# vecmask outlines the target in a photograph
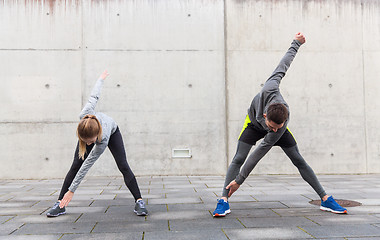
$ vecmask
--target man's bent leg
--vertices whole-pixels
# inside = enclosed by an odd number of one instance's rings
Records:
[[[238,144],[236,153],[227,171],[227,172],[223,189],[222,196],[228,198],[228,194],[229,190],[226,189],[226,187],[231,181],[235,179],[238,174],[239,174],[241,166],[242,166],[249,152],[253,145],[248,144],[238,140]]]
[[[228,198],[228,193],[230,191],[226,189],[226,187],[231,181],[235,179],[238,174],[240,170],[240,168],[244,162],[250,150],[253,145],[248,144],[238,140],[238,144],[236,153],[227,171],[225,182],[222,193],[222,199],[218,200],[217,206],[213,214],[214,217],[223,217],[227,214],[231,212],[229,206],[229,204],[227,200]]]
[[[223,217],[227,214],[231,212],[229,206],[228,200],[228,196],[229,190],[225,189],[230,183],[232,181],[236,178],[240,171],[241,167],[245,161],[249,152],[253,145],[260,139],[264,137],[266,133],[261,132],[256,129],[251,122],[247,114],[243,128],[240,134],[236,153],[227,171],[221,199],[218,201],[217,206],[213,214],[214,217]]]

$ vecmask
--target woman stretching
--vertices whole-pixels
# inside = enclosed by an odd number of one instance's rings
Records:
[[[132,194],[136,202],[134,212],[140,216],[146,216],[148,212],[142,199],[140,191],[135,177],[127,162],[122,136],[116,123],[112,118],[102,113],[94,111],[95,107],[100,95],[101,89],[105,79],[109,75],[107,71],[104,71],[97,81],[92,91],[89,99],[80,114],[80,121],[77,128],[77,135],[79,140],[75,151],[74,160],[70,169],[65,178],[58,200],[54,205],[47,213],[47,217],[56,217],[66,213],[65,208],[71,200],[75,191],[86,174],[91,167],[108,146],[114,158],[119,169],[123,175],[125,183]]]

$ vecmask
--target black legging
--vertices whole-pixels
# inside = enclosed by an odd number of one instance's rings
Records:
[[[109,141],[108,146],[115,160],[119,170],[123,175],[125,184],[128,188],[132,194],[135,200],[141,198],[141,194],[135,177],[127,162],[122,136],[118,128],[110,137]],[[65,178],[58,200],[62,200],[63,196],[67,191],[80,168],[85,160],[80,159],[79,158],[79,144],[78,142],[74,156],[74,160],[70,169]],[[95,144],[86,145],[86,153],[83,159],[86,159]]]

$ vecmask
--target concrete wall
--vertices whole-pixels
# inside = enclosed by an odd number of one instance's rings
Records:
[[[105,84],[97,109],[113,117],[118,123],[124,138],[129,162],[136,175],[224,174],[236,149],[236,140],[241,129],[249,104],[286,50],[297,31],[304,31],[308,41],[300,50],[281,86],[282,92],[291,107],[291,120],[289,125],[305,158],[317,173],[380,173],[380,133],[377,129],[380,107],[377,94],[380,90],[379,76],[380,46],[380,2],[373,0],[322,1],[280,0],[265,1],[211,0],[206,1],[192,0],[160,1],[156,0],[23,0],[0,0],[0,77],[2,85],[0,89],[0,142],[1,162],[0,178],[34,178],[63,177],[70,166],[76,142],[75,130],[80,110],[99,74],[106,68],[111,74]],[[275,149],[259,163],[255,173],[296,173],[295,169],[279,149]],[[91,170],[90,175],[120,175],[108,150]],[[172,158],[173,148],[190,148],[192,153],[192,158]]]

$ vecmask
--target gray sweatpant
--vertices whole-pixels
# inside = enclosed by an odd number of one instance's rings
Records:
[[[298,169],[302,177],[315,191],[319,196],[321,198],[326,195],[324,190],[317,178],[314,172],[309,165],[308,165],[299,152],[297,145],[287,148],[282,148],[285,153],[290,159],[292,162]],[[223,190],[222,197],[228,197],[229,190],[225,187],[233,180],[234,180],[239,173],[241,167],[245,161],[253,145],[248,144],[241,141],[238,141],[237,151],[227,171],[226,177]],[[252,163],[252,154],[248,157],[247,161],[255,167],[258,161]]]

